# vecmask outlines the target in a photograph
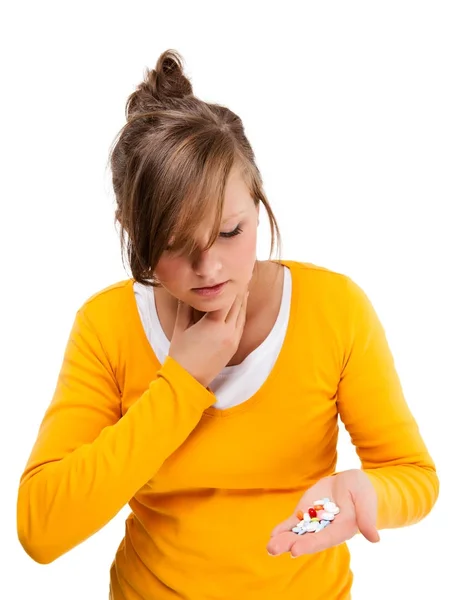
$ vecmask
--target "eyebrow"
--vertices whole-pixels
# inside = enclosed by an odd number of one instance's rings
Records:
[[[228,221],[233,218],[245,213],[246,211],[247,210],[242,210],[240,211],[229,216],[228,216],[222,220],[222,223],[224,223]]]

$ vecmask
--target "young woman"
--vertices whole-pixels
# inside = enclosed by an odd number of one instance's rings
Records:
[[[127,254],[132,277],[93,294],[76,314],[52,401],[46,413],[21,480],[18,495],[18,536],[26,552],[38,563],[51,563],[106,525],[128,503],[132,510],[110,571],[111,600],[203,600],[245,598],[250,600],[349,599],[353,575],[346,541],[360,531],[371,543],[379,540],[378,529],[408,526],[427,516],[436,501],[439,485],[436,470],[405,399],[383,328],[365,292],[348,276],[308,263],[271,258],[274,242],[281,242],[276,221],[262,187],[262,180],[240,118],[224,106],[208,104],[194,96],[179,54],[169,49],[126,102],[126,122],[110,155],[122,247]],[[335,473],[339,414],[360,456],[360,468]],[[260,202],[268,215],[272,236],[270,260],[259,261],[255,255]]]

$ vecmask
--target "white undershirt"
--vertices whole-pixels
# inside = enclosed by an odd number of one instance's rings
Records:
[[[209,385],[218,400],[212,405],[219,409],[225,409],[242,403],[247,400],[258,391],[268,376],[277,359],[283,343],[289,321],[292,283],[289,269],[284,266],[284,278],[283,293],[278,317],[272,329],[266,339],[238,365],[225,367]],[[140,317],[147,337],[158,360],[162,364],[168,354],[170,343],[165,334],[159,321],[152,287],[135,282],[133,287]]]

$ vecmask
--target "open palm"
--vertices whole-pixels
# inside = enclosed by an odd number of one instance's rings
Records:
[[[293,514],[274,528],[267,546],[267,551],[273,555],[278,555],[289,551],[293,557],[317,552],[340,544],[350,539],[359,531],[371,542],[378,542],[380,538],[376,528],[377,500],[375,489],[366,474],[357,469],[352,469],[322,479],[307,490],[300,500]],[[306,513],[313,502],[325,497],[330,498],[340,508],[340,512],[326,528],[316,533],[307,533],[303,535],[298,535],[290,530],[301,520],[297,516],[298,510]]]

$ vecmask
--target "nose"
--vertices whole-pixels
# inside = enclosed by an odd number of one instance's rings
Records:
[[[193,269],[195,274],[203,278],[208,281],[218,280],[218,275],[222,267],[222,263],[217,249],[214,244],[213,246],[206,250],[198,250],[193,260]]]

